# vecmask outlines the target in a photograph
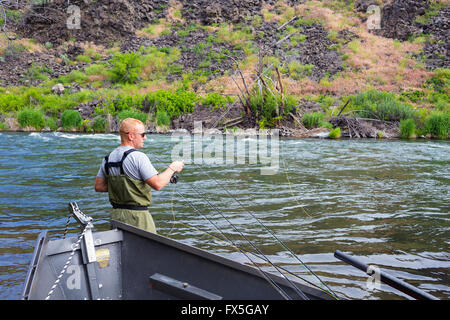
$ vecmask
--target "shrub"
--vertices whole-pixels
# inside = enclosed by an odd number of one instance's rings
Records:
[[[145,96],[141,95],[133,95],[119,94],[107,103],[107,109],[111,112],[120,112],[126,110],[137,109],[141,109],[143,105],[143,102],[145,98]]]
[[[50,130],[54,131],[57,130],[58,126],[57,123],[57,119],[54,117],[48,117],[45,121],[45,126],[49,127],[50,129]]]
[[[165,111],[170,118],[175,117],[179,117],[181,114],[193,112],[195,103],[199,101],[199,97],[193,92],[187,90],[183,88],[181,88],[173,92],[171,91],[161,90],[150,92],[146,97],[146,102],[151,106],[157,111]]]
[[[14,43],[9,44],[6,48],[4,48],[2,56],[7,59],[10,58],[18,56],[24,51],[26,50],[26,47],[24,45],[13,42]]]
[[[5,113],[13,111],[17,111],[24,108],[25,106],[29,105],[29,100],[27,100],[25,96],[20,95],[12,94],[14,93],[2,94],[0,92],[0,111],[1,113]]]
[[[164,111],[157,111],[156,116],[156,121],[158,126],[169,126],[170,124],[170,118],[166,112]]]
[[[414,137],[416,132],[416,125],[413,119],[406,119],[400,121],[399,129],[400,131],[400,137],[404,139],[409,139]]]
[[[140,54],[133,52],[129,53],[116,53],[110,61],[111,67],[110,74],[113,82],[122,83],[135,83],[139,76],[140,69],[141,67]]]
[[[339,139],[341,136],[341,130],[338,126],[337,128],[330,130],[329,134],[329,138],[334,139]]]
[[[450,112],[433,112],[427,119],[425,123],[425,132],[430,134],[436,136],[441,139],[445,139],[448,137],[448,133],[450,124]]]
[[[33,127],[37,130],[41,130],[45,125],[44,115],[43,114],[40,110],[34,109],[25,109],[18,113],[18,121],[19,125],[23,128],[29,126]]]
[[[312,113],[307,113],[303,115],[302,120],[302,121],[306,128],[313,128],[319,126],[319,124],[323,122],[324,116],[324,114],[320,112],[314,112]]]
[[[248,100],[251,110],[255,114],[257,123],[261,129],[273,127],[297,105],[298,99],[292,95],[286,95],[282,100],[280,94],[273,88],[267,89],[265,86],[261,91],[258,86],[253,86],[251,95]]]
[[[202,101],[204,105],[211,108],[211,110],[215,110],[217,108],[224,108],[228,102],[231,102],[231,98],[227,97],[224,97],[219,94],[215,92],[211,92],[213,93],[208,93],[203,99],[203,101]]]
[[[82,123],[82,118],[79,112],[75,110],[66,110],[62,113],[61,118],[61,124],[64,129],[67,130],[80,127]]]
[[[399,101],[394,93],[386,92],[382,92],[374,90],[368,90],[370,91],[363,92],[354,97],[351,102],[353,106],[353,108],[358,110],[356,114],[363,117],[372,118],[376,118],[381,120],[394,121],[398,121],[410,118],[412,118],[414,114],[414,110],[406,104]]]
[[[250,106],[252,110],[256,115],[258,119],[259,127],[262,129],[274,126],[276,121],[279,120],[276,109],[279,108],[280,102],[279,96],[275,96],[271,94],[271,93],[264,89],[261,94],[258,89],[254,89],[253,93],[249,99]]]
[[[105,132],[106,130],[106,119],[102,116],[97,116],[93,121],[92,126],[92,130],[95,132]]]
[[[119,122],[120,122],[127,118],[133,118],[139,120],[145,124],[147,119],[147,114],[138,110],[133,110],[129,109],[131,110],[124,110],[118,113],[118,118]]]

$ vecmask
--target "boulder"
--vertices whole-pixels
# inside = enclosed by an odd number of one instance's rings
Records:
[[[52,92],[55,94],[59,95],[63,95],[64,93],[65,88],[64,87],[61,83],[60,83],[56,84],[56,85],[52,87]]]

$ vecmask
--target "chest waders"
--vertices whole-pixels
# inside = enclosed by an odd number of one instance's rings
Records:
[[[148,208],[152,201],[151,192],[151,187],[145,181],[133,179],[125,174],[123,168],[123,162],[129,154],[138,150],[133,149],[124,152],[122,159],[117,162],[108,162],[109,155],[105,157],[105,172],[107,181],[109,200],[113,208],[111,212],[111,218],[137,227],[148,231],[156,233],[155,225],[149,212]],[[120,174],[116,175],[110,175],[109,168],[116,167],[120,168]]]

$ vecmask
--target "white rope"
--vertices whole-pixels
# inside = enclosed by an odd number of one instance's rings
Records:
[[[86,226],[76,242],[73,246],[72,251],[62,270],[56,280],[49,292],[45,300],[49,300],[54,291],[56,287],[59,283],[66,270],[70,263],[73,257],[75,252],[78,248],[82,239],[84,236],[88,228],[88,224]]]

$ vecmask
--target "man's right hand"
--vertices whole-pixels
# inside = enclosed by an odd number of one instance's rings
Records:
[[[183,160],[181,161],[176,161],[172,162],[169,166],[169,168],[175,172],[181,172],[183,170],[184,166],[184,162]]]

